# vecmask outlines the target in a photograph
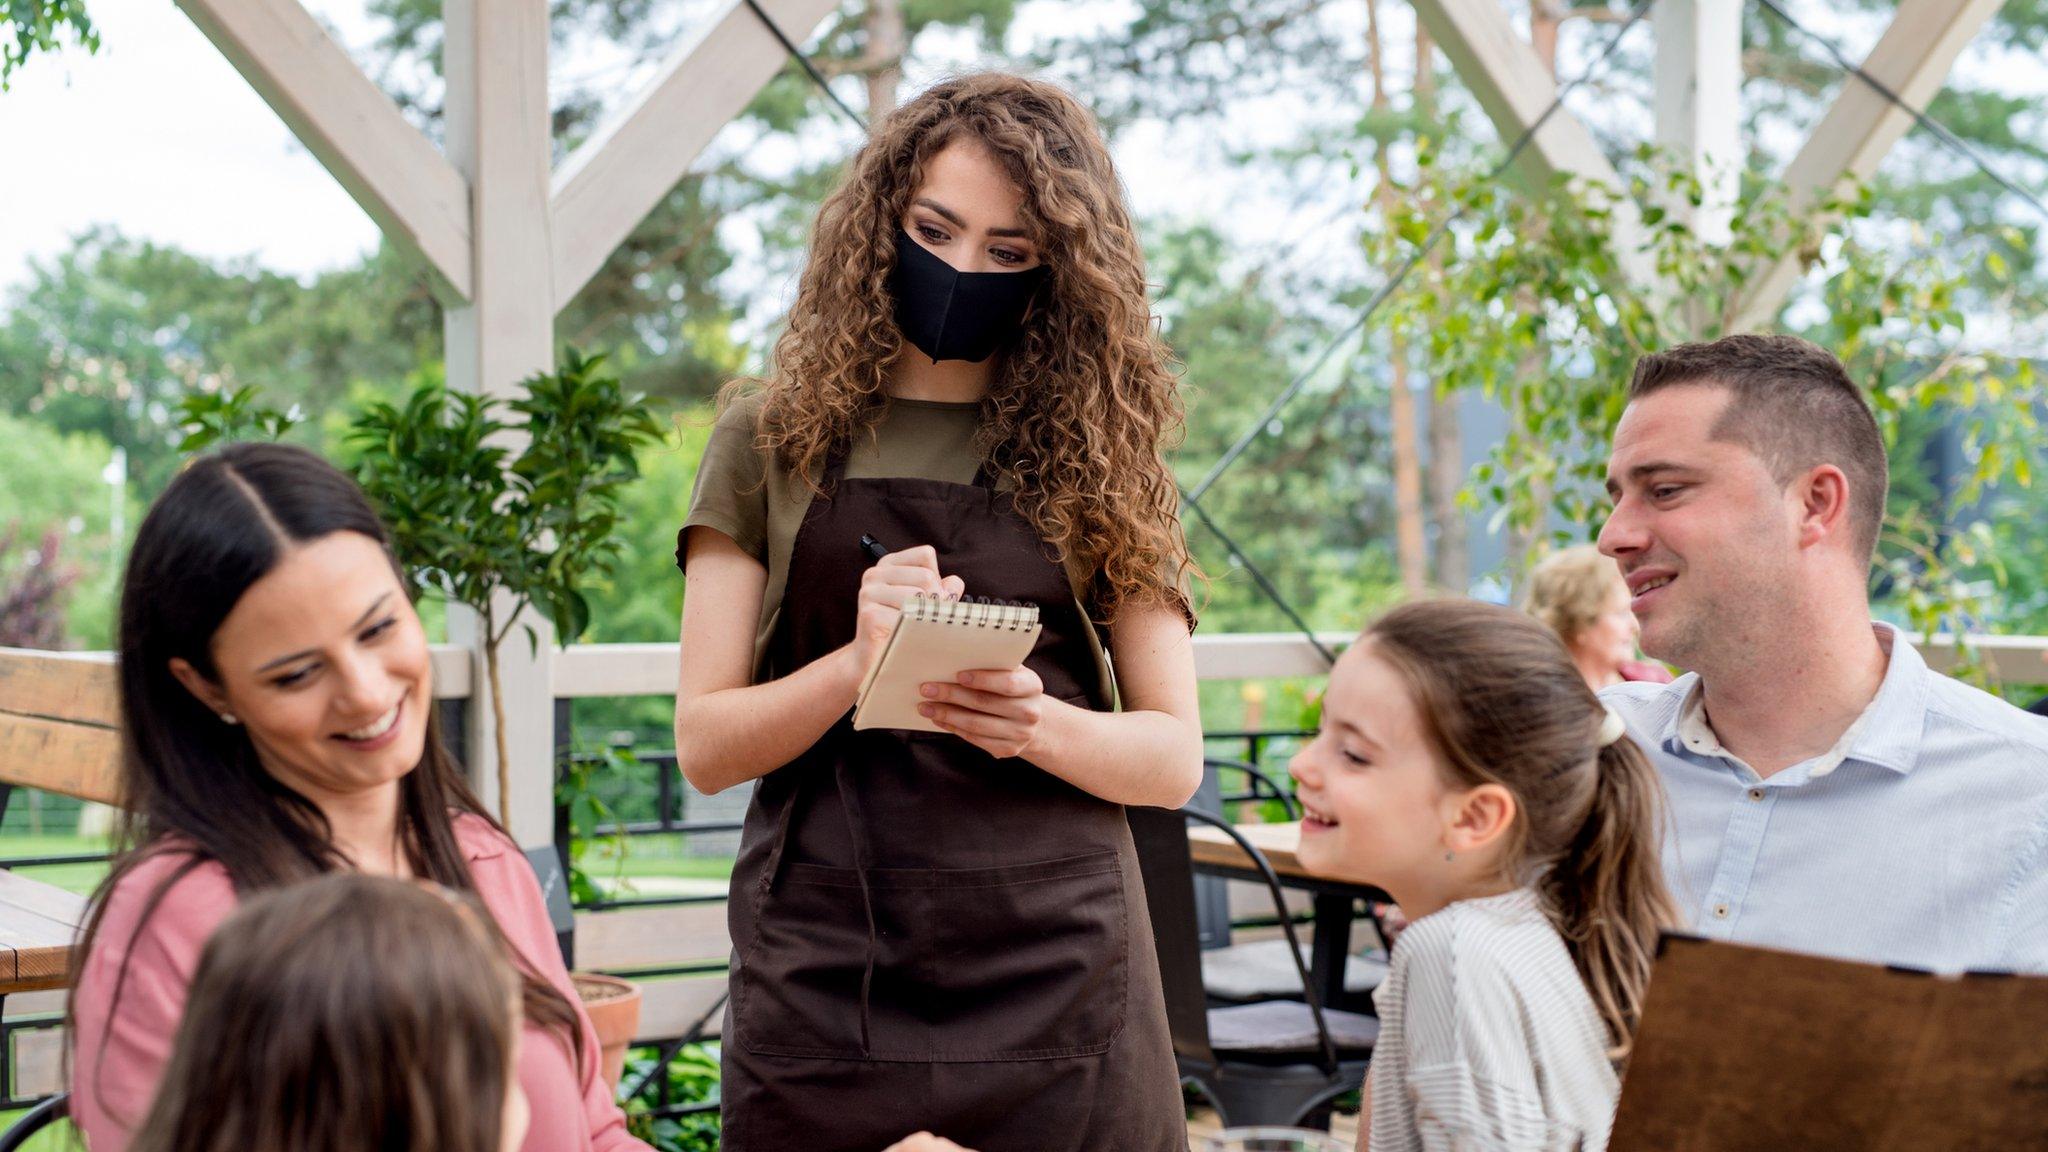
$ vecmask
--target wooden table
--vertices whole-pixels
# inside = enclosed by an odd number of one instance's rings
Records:
[[[1282,885],[1311,893],[1315,927],[1311,949],[1311,979],[1324,1006],[1343,1006],[1343,980],[1356,902],[1361,899],[1390,903],[1390,897],[1375,887],[1334,878],[1307,870],[1296,856],[1300,838],[1300,822],[1234,825],[1235,830],[1264,855]],[[1263,877],[1250,857],[1219,828],[1191,822],[1188,831],[1192,859],[1197,871],[1263,884]]]
[[[0,998],[12,993],[62,988],[68,981],[73,946],[86,916],[87,902],[84,897],[8,871],[0,871]]]

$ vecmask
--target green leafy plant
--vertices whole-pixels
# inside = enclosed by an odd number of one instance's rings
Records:
[[[623,872],[626,858],[627,837],[618,827],[617,813],[599,797],[593,779],[600,774],[638,776],[639,762],[632,749],[605,741],[565,758],[556,777],[555,797],[557,805],[567,812],[570,833],[568,875],[572,902],[580,906],[613,897],[616,893],[600,887],[584,863],[592,847],[603,845],[614,863],[611,879],[615,889],[625,884]]]
[[[178,404],[178,425],[184,432],[177,451],[186,454],[198,452],[219,443],[260,440],[277,441],[303,420],[303,414],[296,404],[282,411],[261,403],[256,385],[246,385],[228,392],[193,392],[183,397]]]
[[[1603,192],[1558,182],[1534,196],[1509,189],[1471,169],[1446,165],[1424,146],[1419,174],[1366,236],[1374,259],[1388,264],[1413,255],[1439,220],[1460,213],[1438,250],[1391,299],[1389,317],[1440,391],[1480,391],[1506,410],[1509,427],[1463,493],[1469,508],[1491,502],[1512,543],[1508,564],[1511,577],[1545,548],[1597,531],[1608,507],[1603,485],[1607,446],[1635,360],[1648,351],[1731,332],[1753,272],[1786,250],[1824,256],[1818,322],[1791,329],[1832,350],[1864,389],[1895,459],[1911,458],[1941,423],[1960,431],[1970,472],[1949,499],[1916,498],[1895,483],[1879,560],[1887,600],[1920,632],[1963,631],[1981,615],[1986,584],[1958,574],[1984,554],[1980,496],[2031,486],[2037,409],[2046,397],[2030,364],[1965,351],[1963,298],[1971,282],[2010,283],[1995,250],[1983,258],[1988,274],[1971,280],[1946,252],[1913,256],[1859,242],[1855,225],[1870,209],[1861,189],[1835,197],[1818,212],[1848,221],[1831,240],[1813,215],[1793,216],[1774,180],[1751,179],[1726,244],[1702,240],[1673,207],[1700,204],[1698,179],[1648,149],[1639,154],[1631,193],[1644,209],[1645,250],[1660,283],[1648,288],[1628,285],[1612,234],[1613,204]],[[1982,664],[1965,652],[1959,674],[1982,679]],[[1902,484],[1916,470],[1895,467]]]
[[[707,1102],[717,1099],[720,1081],[719,1044],[708,1043],[683,1046],[663,1070],[657,1067],[659,1049],[638,1049],[630,1052],[621,1084],[622,1091],[647,1082],[646,1096],[657,1092],[657,1082],[648,1080],[649,1075],[666,1078],[667,1099],[680,1104]],[[620,1103],[626,1109],[630,1133],[662,1152],[715,1152],[719,1145],[719,1117],[715,1111],[670,1118],[647,1115],[643,1101],[637,1098],[622,1098]]]
[[[374,402],[353,421],[346,439],[357,449],[356,475],[391,529],[399,557],[417,583],[477,612],[491,697],[502,816],[510,782],[499,652],[514,627],[524,627],[531,645],[539,638],[521,616],[530,607],[548,620],[565,646],[587,630],[591,616],[586,589],[609,578],[621,547],[615,534],[621,490],[638,475],[637,450],[662,438],[662,425],[613,377],[599,370],[603,360],[567,349],[557,371],[528,378],[522,396],[510,400],[449,392],[440,382],[423,382],[401,403]]]
[[[37,51],[50,52],[57,50],[61,39],[68,37],[91,54],[100,47],[99,35],[87,12],[83,0],[0,0],[0,92],[10,88],[12,75]]]

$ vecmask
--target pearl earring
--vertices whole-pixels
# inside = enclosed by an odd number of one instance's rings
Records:
[[[224,712],[219,715],[222,722],[231,726],[238,725],[239,721],[233,714]]]

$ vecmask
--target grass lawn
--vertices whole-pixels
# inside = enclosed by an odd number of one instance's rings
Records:
[[[628,880],[639,878],[722,880],[729,879],[734,861],[728,855],[689,855],[684,833],[668,833],[627,838],[627,849],[622,869],[606,841],[591,845],[583,860],[585,869],[600,880],[608,880],[616,875]],[[70,835],[32,835],[11,833],[0,834],[0,858],[83,854],[107,851],[103,839]],[[107,865],[103,863],[55,865],[17,869],[21,874],[81,894],[89,894],[105,874]]]
[[[10,832],[0,835],[0,858],[69,855],[106,852],[108,846],[104,838],[72,835],[37,835]],[[89,894],[105,874],[107,866],[103,861],[86,864],[58,865],[16,869],[20,874],[82,895]]]
[[[75,1137],[69,1122],[60,1122],[45,1129],[29,1139],[23,1147],[23,1152],[77,1152],[83,1146]],[[0,1133],[6,1132],[27,1110],[23,1109],[14,1111],[0,1111]]]

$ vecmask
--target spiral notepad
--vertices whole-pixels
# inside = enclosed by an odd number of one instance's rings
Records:
[[[918,595],[910,599],[882,655],[864,681],[856,703],[854,729],[885,728],[937,732],[943,730],[917,712],[925,682],[955,683],[961,671],[1013,668],[1022,664],[1033,648],[1041,630],[1038,606],[970,598],[957,600]]]

